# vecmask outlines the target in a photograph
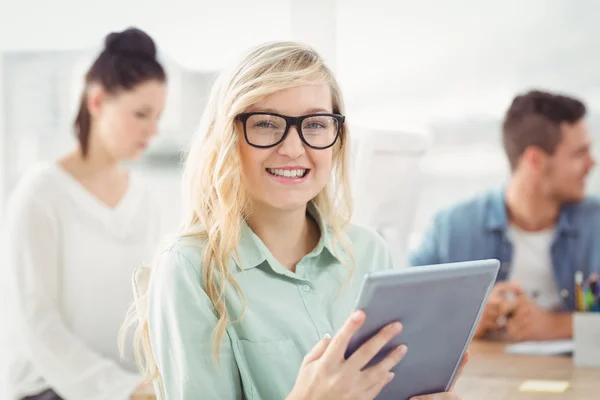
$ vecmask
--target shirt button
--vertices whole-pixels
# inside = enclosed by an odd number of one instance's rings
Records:
[[[308,285],[303,285],[303,289],[305,292],[309,292],[311,289],[312,288]]]
[[[325,334],[324,334],[323,338],[326,339],[331,339],[331,335],[327,333]]]
[[[567,298],[569,295],[569,291],[566,289],[562,289],[560,292],[560,296],[563,298]]]

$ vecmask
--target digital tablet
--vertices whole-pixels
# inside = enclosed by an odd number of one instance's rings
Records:
[[[365,277],[354,308],[366,311],[366,319],[363,325],[353,337],[346,352],[347,358],[361,345],[389,323],[400,321],[403,325],[403,331],[393,339],[367,366],[375,365],[399,344],[407,344],[408,352],[394,368],[395,378],[385,387],[377,398],[383,400],[407,400],[414,396],[449,391],[463,356],[468,347],[495,282],[501,263],[496,259],[475,261],[414,267],[368,273]]]

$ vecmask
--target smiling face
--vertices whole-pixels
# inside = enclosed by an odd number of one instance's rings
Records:
[[[554,154],[545,156],[545,161],[541,168],[541,176],[545,192],[557,201],[563,203],[582,200],[585,196],[586,180],[595,163],[590,151],[591,142],[585,122],[580,121],[574,124],[564,123],[561,128],[562,132],[562,138],[555,150]]]
[[[248,144],[244,136],[243,123],[238,121],[237,126],[240,155],[244,185],[252,199],[255,207],[265,207],[281,210],[293,210],[306,207],[307,203],[317,196],[329,181],[332,168],[333,152],[334,147],[323,149],[313,149],[302,141],[296,127],[292,126],[284,140],[276,146],[268,148],[257,148]],[[313,84],[284,89],[267,96],[249,108],[246,112],[269,112],[294,117],[318,113],[333,113],[331,89],[326,84]],[[302,123],[304,134],[307,135],[307,128],[314,125]],[[252,125],[247,121],[247,128]]]

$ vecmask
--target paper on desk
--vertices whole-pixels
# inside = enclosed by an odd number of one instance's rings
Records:
[[[546,355],[544,356],[571,354],[573,351],[573,340],[560,340],[556,341],[522,342],[506,346],[505,352],[509,354],[532,355]]]
[[[534,380],[527,380],[522,383],[519,388],[519,391],[524,392],[531,392],[554,393],[561,393],[566,391],[570,387],[569,382],[565,381]]]

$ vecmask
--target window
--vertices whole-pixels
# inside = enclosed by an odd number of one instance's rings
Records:
[[[413,231],[418,235],[438,209],[489,187],[501,184],[509,174],[501,145],[500,126],[502,116],[515,93],[533,88],[563,91],[585,99],[590,111],[590,119],[593,135],[600,130],[600,56],[596,50],[600,47],[600,37],[597,33],[597,22],[593,16],[600,14],[600,3],[588,2],[574,4],[555,0],[524,2],[513,0],[493,3],[464,0],[457,2],[437,3],[433,9],[430,2],[394,2],[374,0],[365,8],[365,1],[338,1],[338,47],[337,70],[346,97],[349,120],[358,121],[363,125],[383,127],[425,126],[433,136],[433,146],[423,163],[424,177],[419,206],[413,224]],[[600,183],[595,172],[589,180],[590,192],[600,194]]]

